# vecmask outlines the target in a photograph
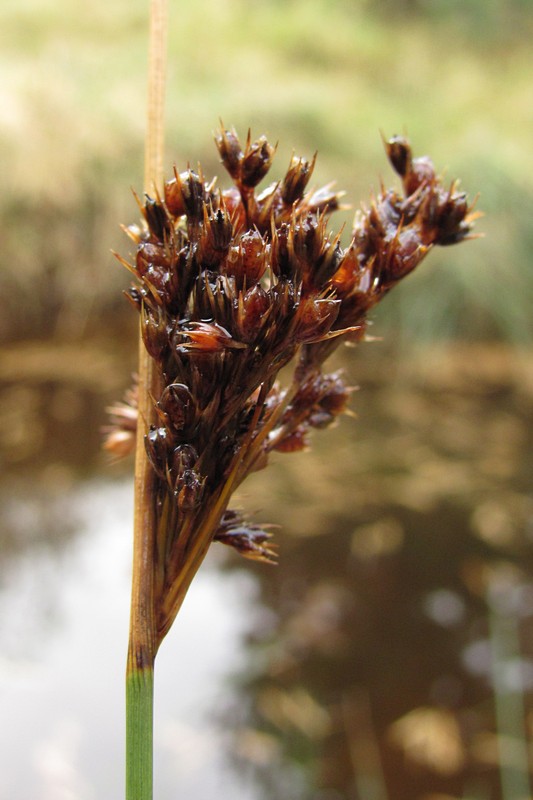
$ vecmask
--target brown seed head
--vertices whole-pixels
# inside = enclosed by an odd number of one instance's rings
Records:
[[[346,409],[351,391],[338,373],[323,374],[324,361],[341,342],[362,339],[369,311],[402,278],[414,269],[433,246],[452,244],[469,236],[473,220],[472,209],[455,184],[444,189],[429,158],[413,158],[409,142],[398,136],[384,143],[389,159],[402,180],[403,191],[383,190],[356,217],[350,244],[344,248],[340,236],[329,233],[329,215],[341,205],[332,185],[306,191],[316,161],[293,156],[285,177],[256,196],[255,188],[269,171],[275,151],[264,136],[242,147],[235,131],[222,129],[214,138],[222,161],[235,186],[215,193],[214,182],[206,183],[200,170],[176,173],[164,186],[164,200],[147,198],[141,209],[146,223],[131,235],[137,249],[134,265],[127,265],[137,279],[128,296],[141,315],[142,340],[154,362],[161,393],[153,398],[155,423],[145,434],[145,445],[157,482],[158,552],[165,562],[157,566],[157,602],[159,631],[168,630],[167,595],[186,555],[199,552],[214,537],[250,557],[271,560],[270,536],[226,509],[232,492],[248,474],[266,465],[271,451],[294,452],[305,448],[311,430],[329,426]],[[112,453],[128,449],[138,420],[118,414],[106,445]],[[277,374],[294,360],[291,387],[285,390],[276,383]]]

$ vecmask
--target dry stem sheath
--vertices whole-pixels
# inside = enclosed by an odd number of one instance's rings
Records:
[[[137,431],[134,496],[134,537],[131,609],[126,682],[126,800],[151,800],[153,793],[153,670],[156,650],[153,565],[156,529],[155,502],[155,474],[148,460],[144,444],[145,429],[153,423],[154,410],[151,398],[158,395],[159,381],[153,360],[146,351],[140,328],[139,337],[138,400],[139,420]],[[163,173],[165,64],[166,58],[166,0],[150,0],[150,27],[146,140],[145,145],[145,192],[162,185]]]

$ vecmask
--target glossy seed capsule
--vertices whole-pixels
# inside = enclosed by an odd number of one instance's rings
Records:
[[[161,476],[165,474],[168,453],[171,446],[171,438],[168,429],[164,427],[158,427],[152,426],[144,439],[145,447],[149,460],[157,474]]]
[[[240,173],[240,179],[243,185],[250,188],[255,187],[265,177],[271,166],[275,148],[270,145],[266,137],[262,136],[257,141],[252,144],[248,143],[242,161]]]
[[[187,430],[193,425],[196,417],[196,405],[189,389],[185,384],[179,383],[172,383],[163,390],[158,406],[167,417],[171,426],[177,431]]]
[[[222,129],[215,137],[215,142],[224,166],[233,179],[239,179],[240,173],[243,157],[243,153],[239,139],[234,129],[230,130]]]
[[[281,196],[285,204],[291,205],[302,198],[315,166],[316,158],[316,153],[311,162],[303,158],[293,156],[287,172],[281,185]]]
[[[145,201],[144,212],[148,226],[152,234],[161,242],[170,235],[172,228],[171,224],[164,207],[161,203],[147,196]]]
[[[185,469],[179,476],[176,482],[175,490],[175,494],[179,510],[183,512],[189,511],[195,508],[199,505],[202,496],[203,482],[197,471],[193,469]]]

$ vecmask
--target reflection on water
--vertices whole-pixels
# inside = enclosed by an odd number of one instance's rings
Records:
[[[42,527],[43,542],[34,541],[9,558],[8,568],[2,572],[0,647],[1,652],[0,691],[4,723],[0,732],[0,797],[4,800],[85,800],[123,796],[123,683],[129,598],[131,515],[131,483],[89,482],[57,501],[62,509],[75,509],[71,517],[63,518],[71,535],[60,549],[48,544],[58,536],[53,528]],[[225,765],[220,746],[224,738],[210,720],[215,711],[225,709],[232,691],[227,684],[228,675],[245,667],[243,638],[255,600],[254,580],[244,572],[226,576],[211,562],[199,576],[184,607],[179,624],[168,638],[158,658],[155,746],[157,798],[174,799],[177,785],[186,795],[208,799],[219,795],[222,787],[238,800],[251,797]],[[19,509],[21,517],[31,519],[39,511],[26,501]],[[49,521],[61,523],[61,514],[49,509]]]
[[[527,745],[533,729],[533,643],[532,522],[533,383],[531,358],[514,359],[494,347],[439,356],[407,369],[362,348],[349,368],[363,388],[354,398],[359,420],[346,420],[335,430],[315,437],[313,452],[279,457],[277,464],[251,478],[239,499],[261,519],[279,524],[280,566],[250,565],[217,546],[193,585],[181,615],[158,655],[156,690],[156,799],[177,797],[312,800],[441,800],[520,800],[531,796]],[[89,381],[90,359],[70,386],[58,360],[45,381],[49,405],[25,377],[24,365],[13,361],[0,397],[0,418],[10,421],[1,434],[9,470],[1,484],[0,682],[5,720],[1,734],[0,799],[88,800],[122,796],[123,732],[123,683],[129,597],[131,478],[87,477],[98,462],[96,432],[108,394],[119,396],[100,364]],[[33,451],[26,438],[38,429]]]

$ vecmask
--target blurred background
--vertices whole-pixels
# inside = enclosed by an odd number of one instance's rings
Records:
[[[211,135],[219,122],[280,142],[272,178],[283,175],[293,151],[309,157],[318,149],[315,185],[335,179],[353,208],[331,221],[339,229],[371,191],[394,181],[380,137],[408,133],[416,155],[428,154],[451,181],[455,176],[486,216],[477,225],[484,238],[436,252],[385,301],[374,316],[373,341],[342,352],[337,360],[360,390],[351,402],[358,419],[344,418],[335,430],[316,434],[311,453],[284,455],[246,485],[238,500],[259,521],[276,523],[280,566],[250,565],[215,545],[158,657],[156,687],[156,797],[246,800],[525,800],[531,796],[533,657],[533,396],[532,307],[533,191],[533,2],[527,0],[229,0],[170,1],[169,70],[167,96],[167,173],[201,161],[206,176],[222,173]],[[123,684],[128,620],[132,493],[130,465],[110,466],[99,450],[106,405],[121,397],[135,369],[137,320],[121,293],[129,279],[109,251],[128,255],[129,243],[118,227],[138,219],[131,189],[142,190],[148,3],[137,0],[69,4],[60,0],[3,0],[0,12],[0,231],[0,446],[1,450],[0,611],[0,800],[94,800],[123,794]]]

